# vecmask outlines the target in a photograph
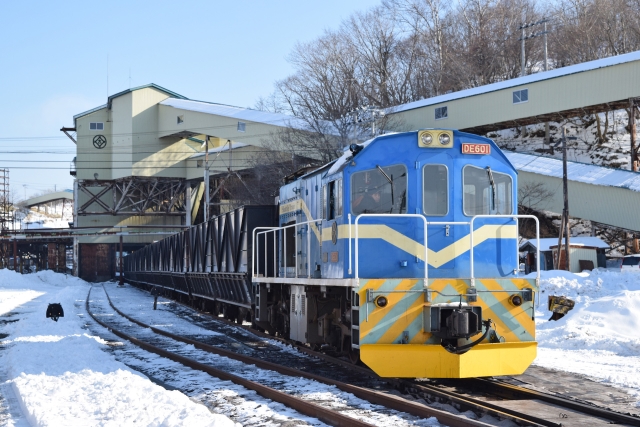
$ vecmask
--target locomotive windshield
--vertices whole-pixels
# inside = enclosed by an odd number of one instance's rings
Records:
[[[465,215],[471,216],[478,215],[504,215],[512,213],[512,179],[509,175],[493,171],[489,168],[484,169],[468,165],[463,169],[464,189],[464,194],[463,207]]]
[[[401,214],[406,212],[407,176],[407,171],[404,165],[385,166],[378,166],[374,169],[353,173],[351,180],[351,210],[354,215],[365,213]]]
[[[425,215],[434,216],[445,216],[448,212],[448,171],[446,165],[425,165],[423,169],[423,208]]]

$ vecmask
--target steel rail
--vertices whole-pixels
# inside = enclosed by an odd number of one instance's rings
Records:
[[[480,410],[501,417],[515,420],[519,422],[534,423],[545,426],[560,427],[563,423],[556,423],[540,418],[535,417],[495,405],[479,400],[443,390],[431,385],[423,384],[417,384],[407,380],[392,378],[384,378],[389,382],[397,386],[409,389],[414,388],[419,391],[441,398],[447,399],[456,404],[474,411]],[[480,382],[484,385],[488,385],[503,389],[512,394],[519,394],[526,397],[543,401],[590,415],[596,416],[627,425],[640,426],[640,417],[625,414],[578,402],[564,398],[493,380],[476,378],[470,380]],[[338,364],[372,377],[379,378],[375,373],[366,367],[356,366],[344,361],[325,354],[316,352],[304,346],[294,345],[298,350],[312,356]],[[268,335],[260,333],[258,334],[273,338]]]
[[[534,426],[561,427],[562,423],[555,423],[495,405],[485,404],[485,402],[451,392],[447,392],[434,386],[418,384],[406,380],[395,378],[381,378],[367,367],[359,366],[320,352],[315,351],[303,345],[296,344],[285,339],[257,331],[244,326],[238,325],[231,321],[211,316],[216,320],[234,327],[240,327],[249,331],[258,336],[279,341],[290,345],[305,354],[339,365],[368,376],[386,381],[398,389],[416,388],[425,393],[448,401],[461,407],[474,412],[486,413],[501,418],[513,420],[521,425]],[[458,424],[461,418],[457,415],[445,412],[446,419],[440,419],[438,415],[434,415],[440,422],[451,426],[486,425],[486,424],[466,418],[462,418],[462,424]],[[334,381],[320,376],[317,381],[338,386],[343,385],[348,387],[342,390],[350,392],[358,397],[368,400],[364,396],[356,394],[361,388]],[[295,373],[292,375],[303,376],[315,380],[314,375],[306,372],[275,365],[279,369],[289,369]],[[231,357],[240,360],[244,357],[249,357],[221,349],[215,348],[222,355]],[[263,364],[268,369],[277,369],[267,367],[274,364],[256,358],[256,362],[248,363]],[[408,409],[401,409],[406,412],[421,416],[421,414],[412,412]],[[136,320],[121,314],[133,322],[137,322]],[[425,407],[435,413],[439,410]],[[189,308],[194,308],[187,305],[180,303],[179,304]],[[391,403],[378,402],[386,406]],[[417,405],[422,409],[424,405]],[[386,398],[390,396],[383,394]]]
[[[534,426],[561,427],[562,423],[556,423],[506,408],[495,405],[451,392],[448,392],[429,385],[417,384],[407,380],[395,378],[381,378],[368,368],[354,365],[349,362],[344,361],[325,354],[316,352],[306,347],[294,344],[297,349],[306,354],[347,367],[350,369],[375,378],[384,380],[391,384],[398,389],[415,389],[422,392],[448,401],[453,406],[457,405],[462,408],[470,410],[474,412],[486,413],[500,418],[513,420],[520,425]]]
[[[302,353],[324,360],[374,378],[383,379],[398,389],[419,388],[426,394],[443,399],[455,406],[477,413],[486,413],[500,418],[509,419],[521,425],[531,426],[562,427],[562,423],[555,423],[495,405],[489,407],[485,402],[455,393],[445,391],[433,386],[420,384],[397,378],[381,378],[369,368],[359,366],[311,349],[280,337],[273,336],[246,326],[239,325],[232,321],[211,316],[215,320],[229,325],[233,327],[239,327],[249,331],[255,335],[274,340],[290,345]],[[440,415],[430,415],[437,418],[439,422],[453,427],[475,425],[489,425],[482,422],[460,417],[445,411],[443,416],[448,418],[439,419]],[[312,374],[294,369],[296,375],[312,378]],[[343,389],[361,398],[367,400],[366,398],[355,393],[361,387],[349,386],[354,387],[353,391],[349,389]],[[327,384],[333,384],[332,379],[322,378],[318,380]],[[262,363],[266,366],[271,363],[256,358],[255,364]],[[239,359],[245,356],[231,352],[231,357]],[[222,355],[226,356],[227,350],[216,348]],[[176,303],[193,310],[193,307],[176,301]],[[390,407],[390,403],[371,401]],[[398,409],[408,413],[413,413],[408,409]],[[136,320],[121,314],[133,322],[137,322]],[[338,381],[336,386],[343,385],[347,385]],[[435,412],[439,410],[428,407],[425,407]],[[390,395],[381,394],[385,397],[391,397]],[[291,369],[280,366],[276,365],[280,368]],[[114,310],[119,311],[113,305]],[[421,409],[424,405],[419,405]],[[153,330],[153,327],[147,326]]]
[[[255,365],[260,368],[272,370],[285,375],[310,379],[326,384],[335,386],[345,392],[351,393],[360,398],[374,404],[379,404],[383,406],[424,418],[436,417],[438,421],[451,427],[476,426],[488,426],[488,424],[463,417],[394,396],[361,387],[348,384],[296,369],[287,367],[260,359],[236,353],[168,332],[146,324],[122,312],[114,306],[105,288],[105,293],[110,305],[116,312],[130,321],[142,327],[148,328],[158,334],[184,343],[193,345],[195,348],[245,363]]]
[[[640,426],[640,417],[621,413],[605,409],[594,405],[594,406],[546,393],[494,380],[482,379],[473,380],[482,384],[482,385],[489,386],[514,394],[540,400],[591,415],[596,416],[620,423],[636,426]]]
[[[165,350],[126,334],[108,325],[97,318],[89,309],[89,303],[92,287],[85,302],[86,310],[95,321],[119,337],[131,342],[145,350],[179,363],[190,368],[203,371],[210,375],[242,386],[255,392],[268,399],[285,405],[303,414],[320,420],[331,425],[343,427],[353,426],[364,427],[371,427],[372,425],[330,410],[271,388],[212,367],[183,356]]]

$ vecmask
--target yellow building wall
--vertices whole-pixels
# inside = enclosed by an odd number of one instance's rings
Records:
[[[95,179],[94,174],[98,173],[100,179],[111,179],[111,158],[113,149],[112,128],[112,124],[109,118],[109,114],[105,106],[105,108],[79,118],[76,121],[77,143],[76,166],[76,179]],[[107,140],[107,144],[102,150],[93,146],[93,138],[99,135],[103,135]],[[100,122],[104,124],[104,130],[100,131],[96,130],[90,130],[90,122]]]

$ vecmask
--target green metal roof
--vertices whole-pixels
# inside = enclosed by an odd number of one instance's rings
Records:
[[[74,122],[79,118],[100,110],[104,108],[111,108],[112,99],[140,89],[149,88],[153,88],[157,90],[165,93],[171,97],[181,99],[188,100],[188,98],[169,90],[162,87],[153,83],[144,85],[122,91],[108,97],[108,103],[91,109],[73,116]]]
[[[183,99],[187,100],[188,98],[164,88],[160,86],[153,83],[148,84],[125,90],[115,94],[108,97],[108,101],[107,106],[109,108],[111,107],[111,103],[114,98],[118,97],[137,90],[147,88],[153,88],[157,90],[165,93],[173,98]]]

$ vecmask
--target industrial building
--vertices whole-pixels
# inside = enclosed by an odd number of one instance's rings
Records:
[[[116,271],[116,256],[121,241],[124,252],[140,247],[190,226],[202,204],[205,191],[204,178],[206,148],[211,158],[208,162],[211,176],[246,167],[252,157],[259,155],[263,142],[281,128],[303,128],[296,119],[280,114],[190,100],[183,96],[154,84],[149,84],[120,92],[109,97],[106,104],[74,116],[74,126],[61,128],[77,144],[77,153],[70,173],[75,176],[73,229],[84,231],[73,240],[77,275],[88,280],[102,280],[113,277]]]

